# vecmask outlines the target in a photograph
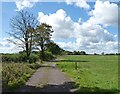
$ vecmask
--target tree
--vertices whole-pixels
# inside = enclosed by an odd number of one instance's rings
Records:
[[[37,48],[40,52],[40,56],[41,60],[44,60],[45,54],[44,52],[46,48],[46,44],[50,42],[51,34],[53,32],[52,28],[53,27],[45,23],[43,23],[39,26],[37,26],[35,34],[35,38],[34,36],[35,40],[35,48]]]
[[[101,55],[104,55],[104,52],[102,52]]]
[[[14,40],[10,40],[9,38],[9,41],[15,44],[20,47],[22,47],[25,51],[27,56],[26,61],[29,61],[30,53],[31,55],[32,45],[34,44],[33,39],[33,32],[34,32],[38,22],[36,18],[35,19],[34,15],[26,11],[20,11],[19,10],[18,15],[14,16],[10,21],[11,32],[9,33],[13,38],[14,36]]]
[[[60,55],[63,50],[63,49],[60,48],[56,43],[52,42],[48,43],[46,46],[48,51],[55,55]]]
[[[81,51],[80,54],[82,55],[86,55],[86,52],[85,51]]]

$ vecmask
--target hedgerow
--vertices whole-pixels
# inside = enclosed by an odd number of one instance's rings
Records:
[[[35,71],[36,70],[31,69],[27,64],[19,63],[3,63],[2,68],[2,87],[3,91],[7,91],[12,90],[24,84],[25,84],[25,83],[28,79]]]

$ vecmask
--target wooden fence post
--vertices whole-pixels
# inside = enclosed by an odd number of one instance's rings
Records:
[[[75,68],[77,71],[77,62],[75,62]]]

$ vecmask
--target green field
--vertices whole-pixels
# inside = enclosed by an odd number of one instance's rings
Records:
[[[113,92],[117,90],[118,90],[118,56],[106,55],[107,56],[97,55],[67,55],[60,58],[62,59],[58,62],[57,63],[58,67],[62,69],[62,71],[66,73],[68,76],[72,77],[75,81],[79,89],[79,91],[84,92],[84,91],[93,92]],[[77,62],[77,71],[75,68],[75,62]]]

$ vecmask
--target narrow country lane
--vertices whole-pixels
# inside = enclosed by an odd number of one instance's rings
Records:
[[[17,92],[74,92],[77,90],[74,87],[75,82],[74,84],[73,80],[63,73],[62,73],[60,69],[56,68],[55,64],[53,63],[47,64],[47,63],[45,64],[36,71],[28,81],[27,83],[26,81],[26,84],[17,90],[14,91]]]

